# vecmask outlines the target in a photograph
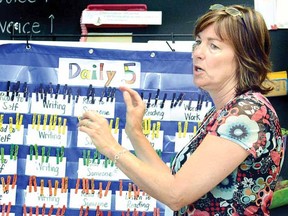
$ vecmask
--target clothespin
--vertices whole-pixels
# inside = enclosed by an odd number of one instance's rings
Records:
[[[59,182],[58,180],[55,180],[54,191],[54,196],[57,196],[57,193]]]
[[[159,121],[157,121],[156,126],[156,138],[159,138],[160,134],[161,122]]]
[[[187,119],[184,123],[184,128],[183,135],[185,138],[188,130],[188,123]]]
[[[37,117],[37,125],[36,130],[39,131],[41,122],[41,114],[38,114]]]
[[[79,187],[80,183],[80,178],[77,178],[76,183],[75,190],[75,194],[79,193],[78,192]]]
[[[176,97],[176,93],[173,93],[173,96],[171,101],[170,108],[173,108],[175,99]]]
[[[123,181],[121,178],[119,181],[119,195],[122,196],[123,188]]]
[[[50,155],[51,147],[48,147],[46,158],[46,161],[44,162],[48,163]]]
[[[40,184],[40,196],[44,196],[44,179],[41,179]]]
[[[99,185],[99,189],[98,193],[100,200],[102,197],[102,182],[100,180]]]
[[[1,129],[3,125],[4,115],[5,114],[0,114],[0,127]]]
[[[55,130],[57,122],[57,115],[55,115],[57,114],[53,115],[53,121],[52,130]]]
[[[48,114],[44,114],[43,126],[42,129],[45,130],[46,130],[47,123],[48,119]]]
[[[62,118],[60,117],[58,117],[58,134],[61,134],[62,120]]]
[[[160,89],[157,89],[157,92],[156,92],[154,105],[156,106],[159,99]]]
[[[64,154],[64,150],[65,150],[64,146],[61,146],[60,155],[60,162],[64,161],[63,160]]]
[[[33,113],[32,120],[32,129],[34,129],[36,124],[36,113]]]
[[[13,131],[13,117],[9,117],[9,132],[12,133]]]
[[[151,104],[151,100],[152,94],[153,93],[149,92],[148,100],[147,101],[147,106],[146,104],[147,108],[149,108]]]
[[[5,147],[1,147],[1,163],[4,164],[5,160],[4,155],[5,157],[4,148]]]
[[[60,92],[60,84],[57,84],[56,86],[55,97],[56,101],[58,98],[58,96]]]
[[[95,185],[94,178],[92,178],[91,181],[91,193],[94,194],[95,192]]]
[[[12,189],[14,189],[16,185],[17,181],[17,174],[14,174],[13,176],[12,185]]]
[[[180,121],[178,121],[178,138],[181,138],[182,136],[182,125]]]
[[[62,131],[63,136],[66,132],[67,126],[67,118],[64,118],[63,120]]]
[[[117,134],[119,130],[119,123],[120,119],[118,116],[116,119],[114,131],[114,134]]]
[[[111,182],[112,181],[108,181],[106,186],[104,196],[106,197],[108,194],[110,188]]]

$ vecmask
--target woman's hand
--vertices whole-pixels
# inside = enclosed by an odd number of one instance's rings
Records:
[[[142,133],[142,125],[143,117],[145,113],[145,108],[146,108],[145,104],[139,94],[134,90],[124,86],[119,87],[119,88],[123,93],[124,100],[126,105],[126,118],[125,131],[129,138],[133,132],[136,133]]]
[[[100,153],[105,155],[109,157],[108,152],[109,154],[110,150],[118,146],[120,146],[119,145],[112,135],[111,130],[109,127],[109,124],[107,120],[102,116],[96,112],[92,111],[86,111],[82,116],[80,121],[79,122],[79,130],[86,133],[91,139],[96,148]]]

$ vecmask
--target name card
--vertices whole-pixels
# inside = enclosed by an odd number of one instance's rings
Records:
[[[3,175],[15,175],[13,174],[17,173],[17,160],[12,159],[11,160],[9,155],[4,155],[3,164],[0,160],[0,174]]]
[[[14,94],[15,94],[12,98],[12,95],[11,91],[7,97],[7,92],[1,91],[0,92],[0,112],[19,113],[29,113],[29,100],[26,101],[26,97],[25,99],[24,94],[25,93],[19,92],[17,96],[15,92]]]
[[[181,121],[198,122],[203,120],[205,115],[210,109],[212,107],[212,103],[210,102],[203,102],[201,110],[197,110],[197,101],[192,101],[192,102],[185,100],[181,103],[180,102],[175,106],[171,106],[172,101],[171,100],[167,100],[164,104],[163,108],[161,108],[161,101],[156,104],[156,105],[152,103],[146,110],[144,116],[144,118],[150,118],[151,120],[172,121]],[[175,102],[172,103],[175,104]],[[146,102],[147,104],[147,99]]]
[[[88,194],[81,192],[81,190],[80,189],[76,195],[75,190],[76,189],[71,189],[70,192],[70,200],[69,207],[72,208],[78,208],[78,209],[82,206],[84,207],[89,206],[89,209],[97,209],[97,207],[98,205],[101,210],[110,210],[111,208],[112,198],[112,194],[111,190],[109,190],[106,196],[102,195],[101,199],[99,195],[99,190],[95,190],[95,194],[89,193]]]
[[[116,204],[115,209],[121,211],[127,211],[127,209],[134,210],[132,209],[136,209],[138,211],[153,212],[156,207],[156,199],[155,199],[148,195],[143,195],[140,193],[138,197],[134,198],[133,193],[132,194],[131,192],[132,196],[128,197],[129,192],[127,191],[122,191],[122,196],[120,196],[120,192],[118,191],[117,190],[115,196],[116,194],[115,202]]]
[[[99,180],[105,180],[109,181],[109,180],[113,181],[114,180],[125,179],[129,179],[123,172],[114,165],[108,164],[105,168],[105,160],[103,159],[99,160],[99,164],[97,159],[93,162],[92,158],[89,161],[89,165],[84,165],[83,162],[83,158],[79,158],[78,177],[79,178],[93,178]]]
[[[83,132],[78,130],[77,142],[77,146],[79,147],[90,148],[95,148],[95,147],[92,141],[91,140],[91,139],[87,134]],[[115,133],[113,132],[114,130],[112,129],[112,135],[115,139],[117,142],[119,139],[119,132]]]
[[[57,159],[58,158],[49,156],[49,161],[47,162],[42,162],[41,160],[41,156],[37,159],[36,160],[34,155],[32,160],[30,160],[30,155],[27,155],[26,162],[25,174],[33,176],[31,175],[46,177],[54,177],[56,178],[65,177],[66,169],[66,159],[64,156],[61,163],[60,161],[57,165]]]
[[[37,145],[48,146],[62,146],[66,147],[67,145],[67,138],[68,126],[66,126],[65,133],[62,133],[62,127],[64,126],[61,126],[61,131],[59,134],[58,126],[56,126],[55,130],[48,130],[48,126],[46,127],[47,129],[42,131],[43,125],[40,125],[39,129],[37,131],[37,126],[32,127],[29,123],[28,128],[27,143],[37,143]]]
[[[1,128],[0,129],[0,142],[3,144],[23,144],[24,132],[24,127],[22,124],[19,129],[19,130],[15,128],[15,125],[3,124]]]
[[[55,189],[57,190],[57,194],[55,197],[54,195],[50,196],[49,193],[49,188],[47,187],[43,187],[43,194],[42,196],[40,192],[42,188],[38,187],[36,193],[32,188],[32,192],[29,192],[29,187],[28,185],[25,191],[25,202],[26,206],[30,206],[34,207],[39,206],[43,206],[44,203],[46,206],[50,206],[53,205],[55,209],[56,208],[61,207],[61,209],[64,205],[67,206],[68,200],[68,193],[61,193],[61,189]],[[54,192],[54,187],[53,190]]]
[[[160,130],[159,133],[158,138],[154,137],[156,136],[151,134],[154,132],[151,130],[150,134],[146,136],[150,143],[156,151],[157,150],[163,150],[163,145],[164,133],[165,132]],[[125,129],[122,129],[122,146],[128,149],[129,150],[134,150],[134,149],[131,142],[128,137],[125,131]]]
[[[64,95],[59,94],[57,99],[55,99],[55,95],[53,93],[51,98],[50,94],[47,94],[46,99],[43,99],[44,95],[43,92],[41,97],[41,93],[32,93],[31,106],[31,113],[37,113],[55,115],[72,115],[73,107],[74,103],[71,97],[70,102],[68,102],[69,98],[67,94],[64,100]]]
[[[104,97],[101,102],[100,97],[94,97],[93,102],[91,97],[87,98],[87,96],[79,96],[79,100],[78,103],[75,103],[74,114],[74,116],[82,116],[82,114],[86,111],[91,110],[89,111],[94,111],[102,115],[103,117],[108,118],[114,118],[115,114],[115,98],[111,103],[109,99],[108,103]]]
[[[14,189],[11,188],[11,184],[9,187],[9,190],[4,192],[3,194],[4,189],[3,191],[3,186],[1,183],[0,188],[0,205],[4,204],[7,205],[8,205],[9,202],[11,202],[11,205],[15,205],[16,197],[17,185],[15,185]]]

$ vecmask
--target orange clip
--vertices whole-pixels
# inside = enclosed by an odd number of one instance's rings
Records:
[[[57,196],[57,192],[59,183],[58,180],[55,180],[54,192],[54,196]]]
[[[123,186],[123,181],[121,178],[119,181],[119,195],[122,196]]]
[[[52,182],[49,178],[48,182],[49,192],[49,196],[52,196]]]
[[[99,198],[102,198],[102,182],[99,182],[99,193],[98,191]]]
[[[106,197],[110,188],[111,182],[112,181],[108,181],[107,185],[106,186],[104,196]]]
[[[76,182],[75,193],[76,195],[78,192],[80,181],[79,177]]]

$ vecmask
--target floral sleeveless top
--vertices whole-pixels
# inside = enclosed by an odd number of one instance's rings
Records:
[[[278,117],[270,102],[261,94],[250,91],[236,97],[231,101],[227,103],[223,109],[216,111],[214,107],[207,113],[202,123],[193,139],[177,154],[172,165],[172,173],[174,174],[178,171],[188,158],[197,148],[208,133],[228,139],[236,143],[246,149],[250,154],[243,163],[212,190],[206,194],[196,202],[189,205],[174,213],[174,215],[213,216],[226,216],[230,215],[234,216],[263,215],[270,215],[268,207],[270,206],[277,179],[281,169],[284,158],[284,144]]]

